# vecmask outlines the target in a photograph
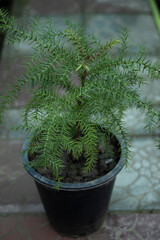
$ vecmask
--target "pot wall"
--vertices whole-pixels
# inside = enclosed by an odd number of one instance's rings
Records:
[[[43,203],[45,209],[50,223],[56,231],[62,235],[73,236],[79,236],[88,234],[93,232],[97,230],[102,224],[107,210],[111,195],[115,179],[102,185],[94,188],[88,189],[83,190],[83,189],[77,191],[59,190],[58,191],[53,188],[45,186],[38,182],[36,182],[37,187]]]

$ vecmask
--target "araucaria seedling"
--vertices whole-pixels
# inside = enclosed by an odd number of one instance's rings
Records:
[[[71,162],[70,169],[75,172],[75,162],[81,162],[81,172],[85,175],[93,171],[96,164],[100,159],[99,154],[107,154],[110,162],[112,161],[110,155],[113,150],[113,146],[109,147],[111,133],[121,135],[127,161],[129,155],[128,136],[122,120],[126,109],[133,106],[145,112],[146,116],[146,127],[150,129],[154,125],[160,123],[160,115],[158,111],[154,110],[146,99],[142,99],[139,93],[140,86],[150,80],[154,80],[160,78],[160,64],[157,62],[152,63],[143,57],[143,47],[137,52],[128,57],[127,50],[127,42],[128,32],[126,28],[122,33],[119,40],[114,39],[103,44],[93,36],[84,34],[80,27],[67,21],[64,31],[57,30],[51,20],[42,25],[37,19],[33,19],[31,24],[27,27],[19,26],[13,17],[10,17],[6,11],[0,9],[0,30],[7,33],[6,37],[9,44],[24,41],[33,47],[34,53],[30,58],[29,62],[25,64],[26,68],[26,72],[19,78],[17,78],[15,83],[5,96],[1,96],[0,115],[9,107],[17,96],[19,91],[26,85],[29,87],[33,95],[24,110],[23,119],[23,124],[17,127],[25,131],[34,133],[29,149],[30,161],[31,166],[38,171],[52,174],[53,179],[57,181],[63,181],[63,174],[66,158],[69,158]],[[114,48],[114,54],[111,52]]]

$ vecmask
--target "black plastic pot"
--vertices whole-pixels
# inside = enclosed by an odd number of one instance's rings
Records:
[[[81,183],[63,183],[59,188],[59,190],[55,190],[56,182],[55,182],[44,177],[37,173],[35,170],[28,166],[28,158],[27,149],[30,142],[30,137],[25,142],[23,146],[22,153],[22,160],[24,165],[26,169],[29,173],[34,179],[36,184],[47,215],[50,223],[54,229],[62,235],[65,235],[75,237],[89,234],[97,230],[103,223],[110,199],[116,176],[123,167],[125,162],[123,148],[121,151],[121,156],[118,163],[113,170],[104,176],[100,178],[93,181]],[[119,143],[118,139],[117,141],[118,145]]]

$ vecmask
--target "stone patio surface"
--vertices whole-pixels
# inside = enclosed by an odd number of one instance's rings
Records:
[[[131,135],[132,154],[132,158],[128,166],[122,170],[117,177],[106,219],[100,230],[93,234],[79,239],[84,240],[123,240],[160,240],[160,151],[155,148],[157,138],[160,134],[160,130],[156,128],[150,133],[143,131],[144,123],[144,114],[134,109],[128,109],[125,114],[124,121],[128,130]],[[20,151],[26,135],[21,133],[12,131],[12,127],[21,122],[21,117],[23,108],[31,95],[26,87],[20,94],[9,110],[5,114],[5,122],[0,127],[0,236],[0,240],[37,240],[45,239],[62,240],[68,240],[73,238],[62,237],[51,228],[46,218],[37,190],[33,181],[23,168],[21,162]],[[85,28],[86,32],[93,32],[104,41],[119,35],[124,26],[128,27],[130,31],[130,42],[133,46],[132,49],[137,49],[137,45],[144,44],[148,49],[145,56],[154,60],[159,58],[160,54],[160,38],[153,19],[148,1],[146,0],[125,1],[111,0],[58,0],[53,1],[47,0],[43,1],[35,0],[14,0],[13,13],[17,16],[19,20],[27,23],[30,16],[39,16],[42,21],[48,17],[53,17],[57,23],[59,27],[63,28],[66,17],[78,22]],[[19,47],[14,45],[14,49],[4,44],[0,66],[0,91],[4,91],[9,88],[7,84],[11,84],[15,81],[13,75],[19,76],[23,71],[23,65],[27,56],[33,53],[30,47],[22,44]],[[155,108],[160,108],[160,81],[153,81],[147,86],[142,87],[142,96],[147,96]]]
[[[142,214],[107,214],[104,222],[102,226],[96,233],[86,236],[78,238],[73,238],[69,237],[61,236],[55,231],[51,228],[45,215],[43,214],[24,214],[26,215],[18,214],[9,214],[5,216],[0,215],[0,239],[5,240],[58,240],[71,240],[75,239],[80,240],[160,240],[160,214],[148,214],[144,213]]]

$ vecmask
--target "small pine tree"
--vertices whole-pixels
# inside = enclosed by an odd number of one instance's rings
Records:
[[[126,109],[132,106],[145,111],[147,123],[146,127],[150,129],[154,125],[160,123],[160,116],[159,112],[155,111],[147,101],[142,99],[139,93],[139,87],[150,79],[152,80],[160,78],[160,65],[158,62],[152,63],[144,58],[143,47],[133,57],[127,56],[127,45],[128,29],[123,30],[120,40],[114,39],[102,45],[94,36],[84,35],[80,27],[67,21],[65,31],[57,31],[51,20],[47,21],[46,25],[42,26],[38,19],[34,19],[28,28],[18,25],[13,17],[9,16],[5,10],[0,10],[0,30],[7,33],[7,40],[9,44],[24,41],[33,47],[35,51],[29,62],[25,65],[26,71],[21,77],[16,79],[16,83],[12,87],[5,96],[1,96],[0,115],[2,120],[2,114],[12,103],[24,85],[28,85],[33,93],[33,96],[24,109],[23,122],[17,129],[20,128],[25,131],[34,131],[33,144],[30,145],[30,154],[37,153],[36,161],[32,161],[33,168],[42,167],[46,167],[52,170],[56,180],[59,180],[61,171],[64,165],[62,158],[62,154],[64,150],[77,161],[83,153],[85,157],[83,171],[88,172],[92,170],[97,160],[97,146],[100,140],[104,137],[95,123],[100,123],[107,128],[108,133],[113,132],[122,136],[125,150],[126,160],[129,156],[129,152],[128,135],[122,120]],[[77,76],[78,84],[73,83],[73,76]],[[112,48],[117,49],[117,54],[112,54]],[[141,75],[145,72],[145,77]]]

